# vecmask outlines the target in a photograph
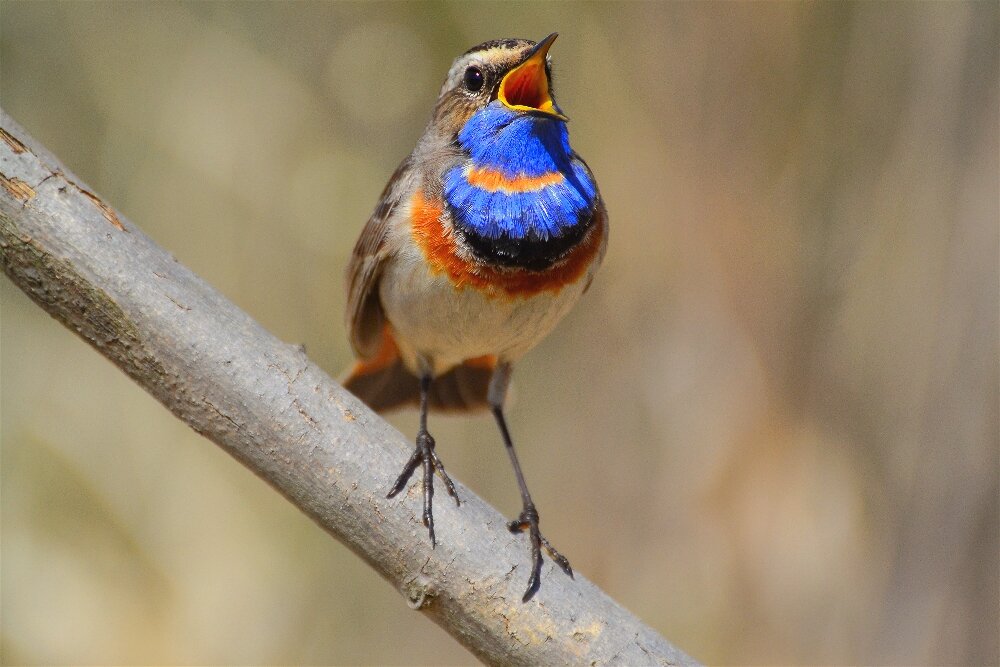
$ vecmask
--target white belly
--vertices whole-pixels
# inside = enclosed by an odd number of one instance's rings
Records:
[[[456,289],[444,274],[432,275],[419,250],[399,253],[388,261],[380,282],[380,297],[383,308],[396,333],[396,339],[405,362],[414,372],[426,365],[437,375],[466,360],[485,355],[496,355],[502,360],[515,362],[550,332],[581,296],[586,280],[565,286],[557,292],[547,291],[528,297],[490,297],[471,287]]]

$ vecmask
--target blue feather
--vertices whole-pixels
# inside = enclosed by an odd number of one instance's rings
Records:
[[[567,128],[564,121],[511,111],[495,100],[473,115],[459,134],[459,143],[469,154],[469,162],[453,167],[444,176],[444,192],[457,224],[487,239],[524,239],[529,237],[544,240],[559,236],[586,218],[581,214],[593,208],[596,191],[595,184],[583,164],[572,157]],[[489,191],[468,182],[468,169],[485,169],[501,172],[505,178],[538,177],[557,172],[563,175],[563,179],[532,192]]]

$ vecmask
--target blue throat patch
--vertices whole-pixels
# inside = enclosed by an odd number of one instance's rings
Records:
[[[468,162],[449,169],[444,178],[444,195],[456,226],[475,251],[482,250],[490,259],[504,264],[543,268],[582,237],[592,216],[597,189],[585,166],[572,156],[565,122],[509,110],[500,101],[495,101],[471,116],[458,136],[459,143],[470,155]]]

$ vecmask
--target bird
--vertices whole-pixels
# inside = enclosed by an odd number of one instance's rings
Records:
[[[433,512],[434,476],[439,475],[448,494],[460,505],[454,485],[445,470],[427,425],[429,411],[489,411],[493,414],[519,486],[523,511],[507,527],[513,534],[527,532],[532,567],[522,600],[527,603],[540,588],[543,550],[572,579],[571,563],[541,534],[539,517],[515,451],[503,408],[514,364],[553,330],[590,285],[607,249],[608,215],[591,169],[569,145],[568,121],[553,97],[550,48],[557,37],[555,32],[539,42],[518,38],[497,39],[478,44],[453,61],[423,135],[392,175],[356,243],[347,270],[346,324],[356,360],[342,381],[345,387],[378,413],[416,404],[420,416],[414,451],[386,496],[392,498],[404,490],[418,467],[422,470],[423,514],[432,547],[436,545]]]

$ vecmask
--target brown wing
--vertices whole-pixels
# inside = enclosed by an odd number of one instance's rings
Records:
[[[351,344],[357,356],[366,360],[376,354],[380,345],[384,321],[384,315],[378,294],[378,283],[384,263],[389,256],[386,240],[393,212],[406,192],[409,181],[413,176],[410,167],[411,160],[408,156],[396,169],[382,193],[379,203],[363,229],[354,249],[347,271],[347,297],[346,320]]]

